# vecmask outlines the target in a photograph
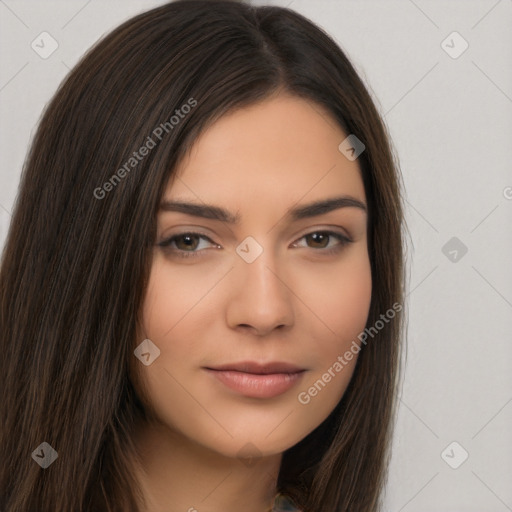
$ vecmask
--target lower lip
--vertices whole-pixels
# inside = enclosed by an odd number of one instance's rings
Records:
[[[304,371],[289,374],[287,373],[265,374],[254,374],[228,370],[224,371],[207,369],[207,371],[229,388],[247,397],[262,398],[271,398],[284,393],[293,387],[301,378]]]

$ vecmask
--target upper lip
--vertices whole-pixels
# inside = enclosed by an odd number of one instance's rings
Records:
[[[213,367],[207,367],[207,369],[219,371],[236,371],[254,374],[270,374],[287,373],[285,374],[297,373],[305,370],[306,369],[284,362],[270,362],[262,364],[257,362],[249,361],[245,361],[243,362],[231,363]]]

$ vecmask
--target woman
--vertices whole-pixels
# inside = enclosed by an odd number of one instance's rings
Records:
[[[250,6],[235,2],[180,1],[169,3],[128,20],[92,48],[68,76],[45,111],[26,162],[3,255],[0,276],[3,368],[1,509],[7,511],[236,511],[301,510],[305,512],[378,511],[388,461],[398,376],[404,283],[400,179],[385,128],[365,87],[341,49],[321,29],[290,9]]]

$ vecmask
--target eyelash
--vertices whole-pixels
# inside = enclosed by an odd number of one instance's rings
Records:
[[[171,253],[181,258],[197,257],[204,250],[196,251],[185,251],[178,249],[171,249],[169,246],[177,239],[185,236],[198,237],[206,240],[213,244],[217,245],[205,234],[197,232],[184,232],[175,235],[157,244]],[[312,250],[321,252],[326,255],[334,254],[338,252],[346,246],[353,242],[351,239],[337,232],[326,230],[320,230],[307,233],[298,240],[301,240],[309,235],[316,234],[328,235],[330,237],[336,238],[340,243],[333,248],[327,249],[317,248]]]

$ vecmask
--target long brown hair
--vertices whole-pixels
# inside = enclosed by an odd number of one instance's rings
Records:
[[[230,1],[182,0],[158,7],[128,20],[93,46],[64,80],[43,114],[26,160],[3,253],[0,274],[1,361],[4,395],[1,405],[1,510],[8,512],[136,511],[141,494],[130,468],[136,452],[132,439],[134,424],[146,415],[130,378],[136,330],[149,273],[159,200],[176,166],[204,128],[229,111],[261,101],[281,89],[326,108],[346,134],[355,134],[367,147],[359,157],[369,210],[368,242],[373,284],[368,326],[373,326],[393,304],[403,304],[403,222],[400,174],[386,128],[368,92],[346,55],[326,33],[298,13],[280,7],[256,7]],[[377,511],[388,465],[398,378],[403,314],[397,310],[395,318],[362,347],[350,385],[332,414],[312,433],[284,453],[277,488],[306,512]],[[46,441],[59,455],[50,467],[42,470],[30,454]],[[148,136],[155,143],[139,161],[130,160],[143,145],[150,146]]]

